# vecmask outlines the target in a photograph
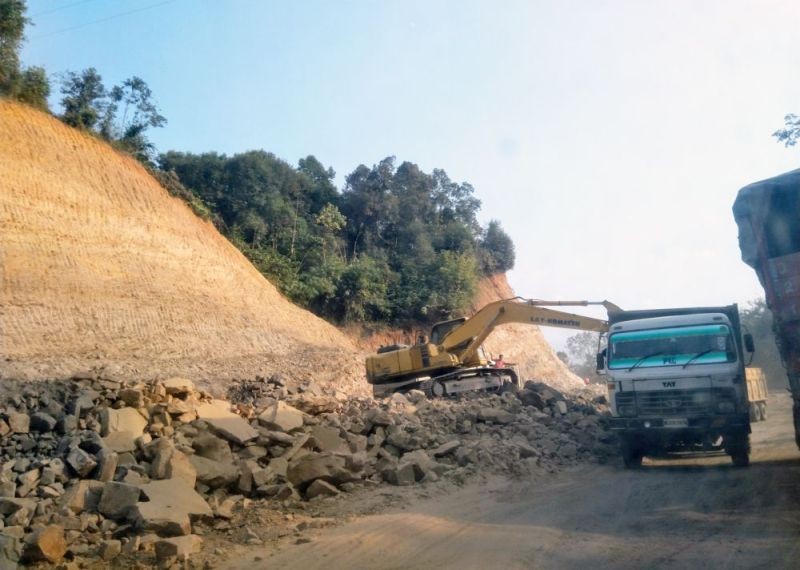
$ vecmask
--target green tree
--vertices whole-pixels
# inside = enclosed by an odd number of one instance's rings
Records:
[[[100,135],[109,140],[116,141],[119,146],[143,162],[151,162],[155,148],[144,134],[148,129],[163,127],[167,122],[166,118],[161,115],[156,104],[153,100],[152,91],[143,79],[135,76],[125,80],[122,84],[115,86],[108,92],[104,115],[99,127]]]
[[[598,344],[599,334],[594,332],[585,331],[576,334],[567,338],[566,345],[567,363],[572,372],[582,378],[589,378],[591,382],[601,382],[603,378],[596,374],[596,359]]]
[[[95,68],[88,68],[79,73],[75,72],[68,72],[63,80],[61,90],[63,97],[61,101],[63,108],[62,120],[67,124],[80,129],[91,130],[97,126],[105,113],[107,105],[106,96],[106,90],[102,82],[102,78]]]
[[[344,216],[335,205],[328,203],[323,208],[321,212],[314,219],[316,224],[322,228],[321,245],[322,243],[323,262],[327,257],[327,248],[329,243],[337,244],[338,240],[338,235],[345,226],[347,222]],[[334,246],[342,258],[344,258],[343,251],[339,248]]]
[[[28,21],[25,15],[27,8],[25,0],[0,0],[0,94],[15,96],[20,72],[19,50],[24,38],[24,28]]]
[[[772,135],[773,136],[786,147],[793,146],[800,140],[800,117],[794,114],[787,114],[784,118],[784,127],[775,131]]]
[[[43,110],[48,110],[48,98],[50,94],[51,87],[44,68],[35,66],[24,69],[20,74],[17,87],[17,99],[27,104]]]
[[[515,259],[515,250],[513,242],[501,227],[500,222],[496,220],[492,220],[485,231],[479,244],[481,251],[482,270],[488,275],[508,271],[514,267]]]
[[[388,267],[381,263],[366,256],[363,256],[346,268],[342,274],[337,289],[339,320],[345,322],[373,320],[383,320],[388,316],[387,309],[387,281]]]

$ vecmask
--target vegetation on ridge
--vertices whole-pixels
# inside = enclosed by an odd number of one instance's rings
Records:
[[[483,229],[475,218],[481,206],[470,184],[453,182],[442,169],[428,174],[409,161],[398,165],[392,156],[371,167],[360,165],[346,177],[342,193],[333,184],[335,173],[312,156],[300,160],[296,168],[264,151],[252,151],[228,157],[214,153],[197,155],[175,152],[163,153],[158,160],[161,171],[175,173],[180,182],[209,207],[218,226],[289,298],[323,316],[339,322],[389,322],[395,324],[444,319],[466,308],[473,298],[477,279],[482,275],[505,271],[514,266],[514,245],[496,220]]]

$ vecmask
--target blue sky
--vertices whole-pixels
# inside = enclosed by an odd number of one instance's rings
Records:
[[[170,124],[151,135],[160,150],[237,152],[261,147],[292,163],[311,153],[336,170],[339,180],[361,162],[371,165],[388,155],[418,163],[423,169],[444,168],[454,180],[471,182],[484,205],[482,219],[499,218],[517,246],[517,265],[510,278],[518,294],[531,297],[609,299],[626,308],[743,302],[761,293],[753,272],[741,262],[730,207],[740,186],[800,166],[800,150],[782,148],[770,136],[788,112],[800,113],[799,3],[795,1],[682,0],[477,2],[182,0],[28,0],[33,22],[22,57],[27,65],[44,65],[51,74],[95,66],[110,85],[134,74],[146,79]],[[559,344],[564,335],[546,333]]]

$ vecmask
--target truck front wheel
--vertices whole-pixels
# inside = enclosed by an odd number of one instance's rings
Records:
[[[626,438],[621,441],[621,453],[624,465],[626,469],[636,469],[641,467],[643,458],[643,452],[636,442]]]
[[[725,446],[726,452],[730,455],[732,462],[735,467],[745,467],[749,465],[749,456],[750,450],[749,439],[749,435],[745,433],[736,433],[726,436]]]

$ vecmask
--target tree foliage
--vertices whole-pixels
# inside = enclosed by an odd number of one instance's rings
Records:
[[[583,331],[567,338],[566,345],[566,352],[559,353],[558,356],[567,364],[571,371],[583,379],[587,378],[592,382],[601,382],[602,378],[596,373],[596,357],[598,349],[598,345],[599,333],[588,331]]]
[[[505,272],[513,268],[515,261],[515,252],[514,245],[511,239],[505,232],[498,221],[492,220],[483,234],[480,243],[482,251],[481,259],[484,272],[490,274]]]
[[[161,115],[153,99],[151,90],[141,78],[134,76],[113,87],[109,90],[104,86],[102,78],[95,68],[89,68],[79,72],[68,72],[63,79],[61,88],[63,113],[61,117],[64,122],[74,127],[93,132],[129,153],[145,164],[150,164],[154,156],[155,150],[145,134],[148,129],[162,127],[166,124],[166,118]]]
[[[62,81],[61,93],[63,97],[61,103],[63,108],[62,119],[66,124],[79,129],[92,130],[99,125],[108,105],[106,98],[107,94],[100,75],[95,68],[89,68],[79,72],[67,72]]]
[[[0,0],[0,95],[11,97],[33,106],[46,110],[48,106],[47,99],[50,93],[50,84],[44,69],[40,67],[21,68],[19,52],[24,40],[25,26],[30,22],[25,16],[27,8],[25,0]]]
[[[785,147],[794,146],[800,139],[800,117],[794,114],[787,114],[784,118],[784,127],[775,131],[772,135],[781,143],[783,143]]]
[[[159,168],[174,175],[216,214],[222,231],[293,300],[330,319],[341,322],[364,321],[386,321],[398,324],[450,318],[470,305],[484,259],[493,259],[493,267],[508,267],[509,253],[513,264],[513,243],[502,243],[503,231],[495,221],[485,233],[476,220],[480,205],[470,184],[453,183],[442,169],[425,174],[417,165],[405,161],[397,167],[395,157],[388,157],[371,167],[360,165],[345,177],[345,187],[340,194],[333,183],[335,173],[310,155],[300,160],[296,168],[262,150],[229,156],[212,153],[197,155],[168,151],[159,158]]]
[[[26,4],[24,0],[0,0],[0,92],[7,95],[14,94],[20,71],[19,51],[23,41],[25,26],[28,20],[25,16],[26,10]]]

